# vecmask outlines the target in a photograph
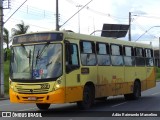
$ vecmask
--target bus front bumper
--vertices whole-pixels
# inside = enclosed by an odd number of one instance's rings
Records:
[[[10,97],[10,101],[14,103],[64,103],[65,101],[65,90],[62,88],[52,92],[50,92],[46,94],[20,94],[13,91],[14,90],[10,88],[9,91]]]

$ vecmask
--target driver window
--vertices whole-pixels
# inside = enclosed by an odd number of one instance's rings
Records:
[[[70,44],[68,43],[65,45],[66,49],[66,63],[67,69],[74,70],[74,66],[79,66],[78,52],[78,48],[76,44]]]

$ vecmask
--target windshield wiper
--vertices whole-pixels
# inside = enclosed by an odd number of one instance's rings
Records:
[[[36,66],[37,64],[38,59],[40,59],[46,49],[49,45],[50,41],[49,43],[48,41],[42,49],[40,53],[40,50],[38,50],[36,58]]]
[[[50,62],[46,64],[46,68],[47,67],[51,64],[53,63],[51,62]]]
[[[31,50],[29,50],[29,56],[28,54],[29,62],[29,68],[31,68]]]
[[[31,49],[29,50],[29,54],[27,51],[24,45],[22,43],[21,45],[24,50],[26,55],[29,60],[29,67],[31,71]]]
[[[48,47],[49,43],[48,41],[47,43],[42,49],[40,53],[38,52],[41,50],[38,50],[37,57],[35,58],[40,59],[47,47]]]

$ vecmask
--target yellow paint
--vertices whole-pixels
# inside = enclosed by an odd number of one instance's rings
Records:
[[[18,94],[17,92],[18,90],[16,86],[20,83],[16,83],[12,82],[10,85],[10,98],[11,102],[22,103],[59,103],[74,102],[82,100],[83,96],[83,91],[84,85],[88,82],[92,82],[95,86],[95,96],[96,98],[101,97],[118,95],[131,93],[133,92],[133,88],[134,82],[136,79],[140,80],[141,84],[141,91],[146,90],[155,86],[155,71],[154,67],[138,67],[134,66],[130,67],[124,66],[82,66],[80,62],[80,68],[73,71],[67,74],[65,72],[65,54],[63,57],[63,73],[64,73],[61,78],[62,79],[58,79],[54,82],[47,82],[48,83],[50,84],[50,88],[48,89],[48,93],[44,94]],[[135,46],[147,48],[151,48],[150,45],[145,45],[136,43],[117,40],[115,40],[108,38],[95,37],[95,36],[82,35],[74,33],[68,33],[64,32],[64,38],[70,42],[71,43],[75,43],[79,46],[77,47],[80,48],[79,44],[79,40],[89,40],[93,41],[102,42],[107,41],[107,43],[115,43],[124,45],[129,46]],[[33,86],[29,85],[19,86],[20,88],[29,89],[40,89],[40,85],[36,85],[37,83],[31,83],[29,84],[33,84]],[[88,74],[80,74],[82,73],[81,68],[85,67],[90,70]],[[36,97],[39,99],[36,101],[32,101],[28,100],[28,97]],[[63,49],[63,53],[65,53],[65,49]],[[46,82],[39,83],[37,84],[42,84]],[[79,52],[79,57],[80,55],[80,50]],[[63,41],[60,42],[63,44]],[[57,81],[59,80],[60,82]]]
[[[16,103],[65,103],[65,92],[64,88],[59,89],[53,92],[52,92],[45,94],[19,94],[16,92],[14,92],[10,87],[9,92],[9,93],[11,97],[10,96],[10,101]],[[38,99],[34,101],[28,100],[28,97],[35,97]],[[48,100],[47,98],[48,96]]]

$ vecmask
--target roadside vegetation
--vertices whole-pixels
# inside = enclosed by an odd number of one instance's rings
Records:
[[[156,70],[156,80],[160,80],[160,68],[157,67]]]
[[[21,23],[15,25],[15,28],[12,28],[11,31],[12,32],[10,37],[10,35],[9,30],[6,28],[3,29],[3,34],[4,44],[6,44],[6,48],[4,49],[4,53],[7,53],[7,56],[4,56],[5,61],[4,62],[4,82],[5,94],[8,94],[9,92],[9,73],[10,59],[11,51],[9,45],[12,41],[11,39],[14,35],[18,35],[27,33],[29,29],[30,26],[29,25],[25,25],[25,24],[22,20]]]
[[[4,62],[4,85],[5,91],[4,89],[6,95],[7,94],[9,93],[9,67],[10,63],[8,59],[7,61]]]

